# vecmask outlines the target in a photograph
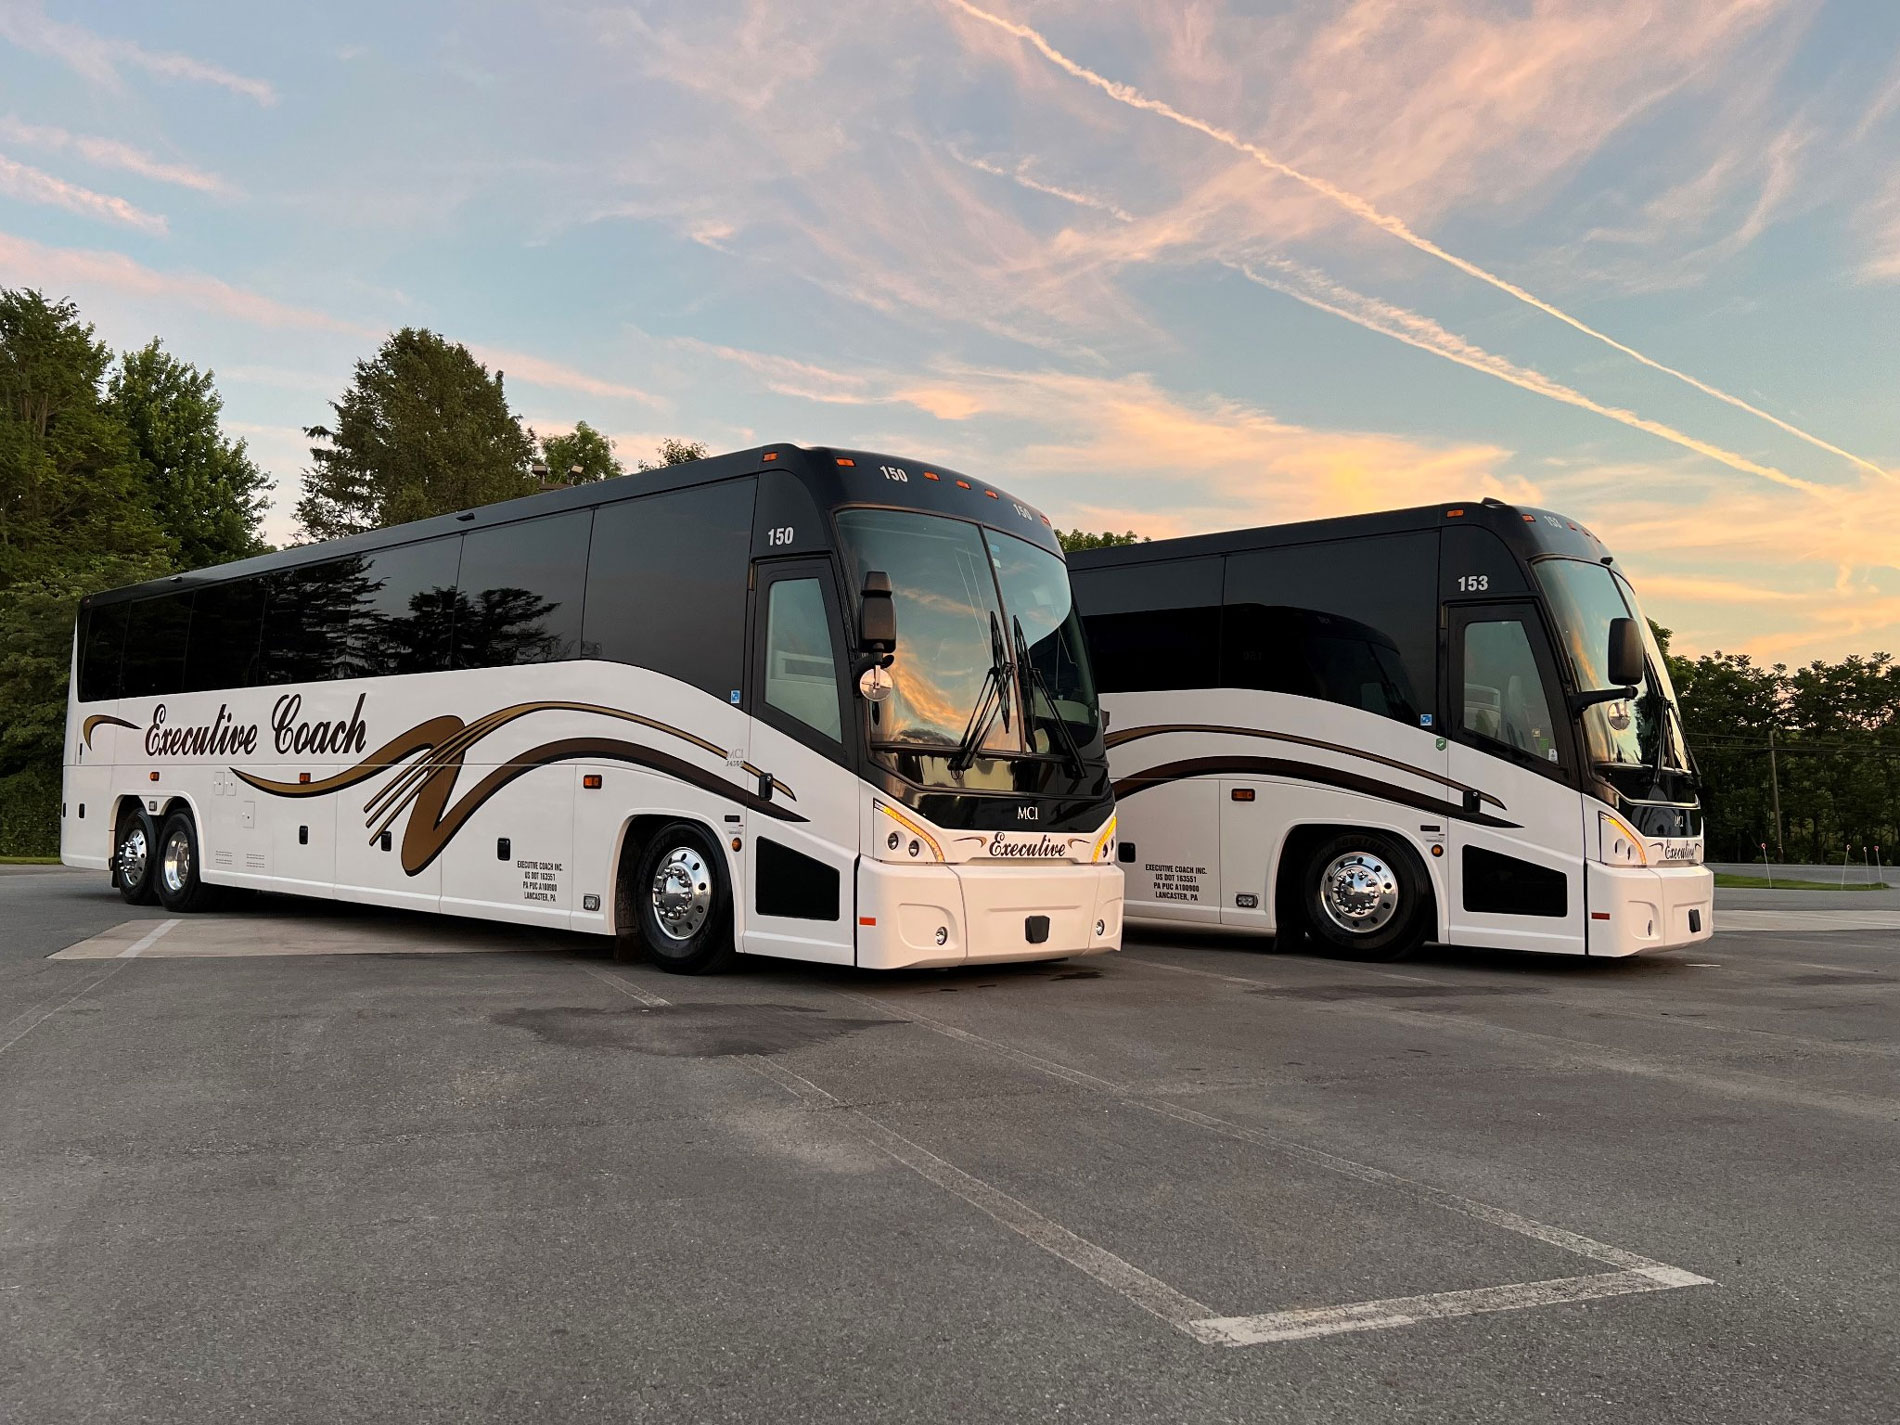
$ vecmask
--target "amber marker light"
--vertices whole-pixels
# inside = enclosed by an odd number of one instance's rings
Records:
[[[959,479],[955,483],[959,488],[968,490],[972,488],[969,482]]]
[[[984,492],[987,497],[993,499],[998,499],[999,497],[995,491],[987,489]]]
[[[841,467],[854,467],[855,463],[853,459],[840,457],[836,459],[836,464]]]
[[[311,780],[311,774],[307,772],[301,772],[299,775],[299,784],[308,784]],[[153,778],[156,779],[156,773]]]
[[[940,481],[940,476],[934,472],[927,470],[922,472],[923,478],[930,481],[936,482]]]
[[[1466,512],[1461,508],[1448,510],[1446,514],[1448,518],[1462,517]]]
[[[1526,522],[1535,522],[1535,516],[1531,514],[1523,514],[1522,519]]]
[[[761,457],[765,461],[775,461],[778,457],[778,452],[768,452]]]
[[[1230,794],[1231,800],[1235,802],[1244,802],[1249,803],[1256,800],[1256,790],[1252,788],[1232,788]]]
[[[601,789],[603,782],[602,774],[583,774],[583,788],[591,790]]]
[[[160,780],[160,775],[158,771],[151,771],[148,775],[149,780],[152,782],[156,782]]]

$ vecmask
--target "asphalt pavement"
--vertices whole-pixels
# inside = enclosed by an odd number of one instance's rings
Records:
[[[1609,963],[1439,950],[1398,966],[1353,965],[1217,938],[1135,938],[1119,956],[1047,966],[880,976],[750,961],[728,976],[687,980],[612,962],[595,940],[468,926],[472,953],[440,953],[457,921],[262,897],[233,908],[221,932],[122,906],[98,875],[47,870],[0,875],[0,1419],[23,1422],[252,1420],[1854,1422],[1894,1418],[1900,1390],[1896,1273],[1900,932],[1724,933],[1691,951]]]

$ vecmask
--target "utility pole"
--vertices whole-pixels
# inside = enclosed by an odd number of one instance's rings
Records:
[[[1775,729],[1772,724],[1768,732],[1771,772],[1771,783],[1773,791],[1773,807],[1777,847],[1777,856],[1785,860],[1785,850],[1782,831],[1782,816],[1779,798],[1778,771],[1775,740]]]

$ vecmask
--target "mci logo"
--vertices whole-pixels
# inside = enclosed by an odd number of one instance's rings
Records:
[[[1033,822],[1039,820],[1039,807],[1032,805],[1024,805],[1017,808],[1017,820],[1022,821]]]

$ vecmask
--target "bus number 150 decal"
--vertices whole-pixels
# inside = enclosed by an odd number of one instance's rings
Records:
[[[908,475],[906,470],[900,467],[880,466],[881,472],[887,480],[902,483],[908,483]]]
[[[790,526],[784,527],[773,527],[768,530],[768,546],[790,546],[794,541],[794,528]]]

